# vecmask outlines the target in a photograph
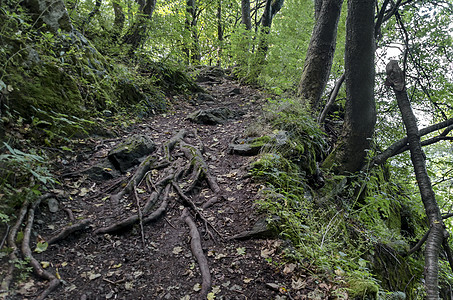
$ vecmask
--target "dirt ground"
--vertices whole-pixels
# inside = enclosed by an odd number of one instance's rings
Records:
[[[229,145],[235,137],[240,137],[259,117],[267,95],[248,86],[243,86],[226,76],[220,76],[199,83],[214,99],[198,101],[195,95],[190,101],[175,97],[171,100],[173,107],[167,114],[154,116],[121,133],[119,138],[90,138],[82,150],[63,161],[59,173],[61,185],[56,189],[59,209],[51,213],[45,200],[36,211],[31,241],[33,250],[37,239],[48,240],[66,226],[89,219],[89,226],[50,246],[43,253],[33,253],[35,257],[47,270],[61,279],[62,284],[49,295],[47,299],[278,299],[333,299],[333,286],[314,273],[310,263],[292,263],[281,259],[288,248],[287,242],[277,238],[236,240],[231,237],[251,229],[262,218],[255,203],[262,185],[252,181],[248,174],[249,165],[257,156],[230,155]],[[153,185],[162,178],[163,170],[152,169],[151,184],[137,185],[136,193],[127,193],[116,202],[111,196],[120,190],[137,169],[132,169],[119,177],[103,180],[92,180],[83,171],[105,159],[110,149],[133,133],[150,136],[160,150],[182,128],[188,132],[184,140],[189,144],[203,145],[203,158],[212,176],[218,184],[221,192],[215,193],[206,181],[202,181],[186,196],[192,202],[188,202],[173,188],[169,189],[167,206],[164,215],[149,223],[135,225],[110,233],[99,233],[99,229],[138,214],[154,189]],[[218,125],[199,125],[185,118],[197,109],[224,107],[241,112],[241,116]],[[206,259],[211,282],[207,295],[203,295],[203,279],[199,258],[195,257],[191,244],[193,238],[183,213],[194,221],[201,238],[202,254]],[[34,276],[24,282],[14,282],[15,295],[3,294],[6,299],[33,299],[46,288],[49,282]],[[175,149],[174,160],[183,159],[184,153]],[[213,198],[217,201],[205,209],[200,208]],[[160,206],[160,199],[150,212]],[[158,150],[157,155],[164,155]]]

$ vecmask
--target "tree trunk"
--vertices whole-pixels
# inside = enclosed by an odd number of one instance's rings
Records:
[[[112,32],[112,37],[113,41],[117,41],[119,36],[120,36],[122,31],[124,27],[125,17],[122,7],[118,0],[115,0],[111,2],[113,7],[115,17]]]
[[[312,112],[316,112],[329,77],[335,50],[338,23],[340,16],[343,0],[318,0],[314,3],[322,2],[321,8],[316,18],[316,22],[313,31],[308,49],[302,76],[299,86],[299,93],[302,99],[311,105]]]
[[[250,4],[250,0],[242,0],[241,3],[241,14],[242,16],[241,23],[245,25],[246,29],[247,30],[251,30],[252,26],[251,23]]]
[[[223,38],[223,33],[222,14],[222,0],[219,0],[218,2],[217,13],[217,28],[218,42],[219,44],[217,50],[217,66],[220,66],[221,64],[221,56],[224,37]]]
[[[143,1],[139,2],[140,6],[138,15],[136,19],[133,23],[127,34],[124,36],[123,41],[131,46],[129,53],[132,54],[134,50],[140,47],[146,35],[150,21],[156,5],[156,0],[148,0],[145,2]]]
[[[199,40],[197,30],[197,21],[198,23],[197,14],[196,0],[187,0],[187,4],[186,13],[187,11],[186,21],[185,25],[190,37],[190,42],[186,43],[184,51],[186,53],[189,64],[199,64],[201,58],[199,46]]]
[[[355,172],[361,169],[365,162],[367,150],[369,148],[376,121],[376,111],[374,97],[374,81],[375,77],[374,64],[375,41],[374,40],[374,20],[375,0],[349,0],[348,5],[348,10],[345,52],[345,74],[346,92],[347,96],[345,108],[345,120],[342,133],[333,152],[328,157],[324,163],[324,167],[333,167],[335,171],[342,173]]]
[[[426,168],[425,159],[425,155],[422,149],[418,127],[416,118],[412,110],[408,97],[404,81],[404,75],[402,71],[399,67],[397,61],[393,60],[386,66],[387,80],[387,84],[393,87],[406,129],[408,142],[415,173],[421,196],[429,222],[430,230],[426,243],[425,254],[425,284],[427,295],[427,299],[439,299],[438,282],[438,261],[439,253],[443,240],[444,225],[431,183]]]

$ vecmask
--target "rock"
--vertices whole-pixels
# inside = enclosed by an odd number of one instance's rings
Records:
[[[242,156],[254,156],[258,154],[262,148],[263,147],[262,145],[244,144],[230,144],[230,153]]]
[[[119,171],[115,170],[115,166],[108,160],[106,160],[99,163],[84,171],[85,172],[82,173],[87,175],[89,179],[96,181],[102,181],[115,178],[119,176]]]
[[[242,93],[241,92],[240,88],[233,88],[229,93],[230,97],[231,96],[237,95]]]
[[[225,123],[228,119],[234,119],[241,115],[239,112],[231,110],[228,108],[212,108],[214,109],[199,110],[191,114],[186,118],[191,121],[199,124],[212,125],[221,124]]]
[[[251,230],[242,232],[232,237],[231,239],[241,240],[245,240],[253,238],[265,239],[266,238],[274,238],[278,236],[278,232],[273,228],[271,226],[267,218],[263,216],[257,220],[255,224]],[[277,217],[273,217],[272,222],[278,221],[280,219]]]
[[[282,146],[288,143],[288,136],[286,131],[279,131],[275,134],[254,138],[240,139],[235,141],[235,143],[229,145],[230,153],[243,156],[253,156],[258,154],[264,147]]]
[[[204,93],[199,93],[197,96],[197,101],[200,102],[215,102],[215,99],[212,95]]]
[[[48,203],[49,211],[52,213],[54,213],[58,211],[59,209],[59,202],[54,198],[50,198],[49,200],[48,198]]]
[[[150,154],[156,149],[156,145],[152,140],[145,136],[141,135],[133,135],[118,145],[109,152],[108,158],[113,165],[117,169],[122,173],[125,173],[127,169],[131,167],[140,163],[139,158]]]
[[[199,73],[196,77],[196,81],[201,83],[206,82],[220,82],[220,78],[224,76],[225,74],[224,70],[218,67],[203,67]]]

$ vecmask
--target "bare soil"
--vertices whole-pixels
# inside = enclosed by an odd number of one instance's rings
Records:
[[[153,117],[122,132],[120,138],[108,139],[93,138],[87,141],[85,147],[66,162],[60,171],[61,189],[56,191],[60,210],[51,214],[45,200],[36,210],[31,239],[32,251],[38,239],[48,240],[65,227],[88,220],[89,224],[84,230],[77,231],[49,246],[45,252],[32,254],[40,263],[47,262],[46,270],[60,278],[62,283],[46,299],[312,299],[336,299],[332,296],[336,288],[315,273],[309,263],[291,263],[282,258],[290,248],[287,242],[278,238],[236,240],[231,237],[251,229],[263,216],[256,204],[262,185],[253,181],[248,172],[250,162],[257,158],[229,154],[229,143],[255,123],[268,96],[256,89],[241,85],[228,77],[220,76],[215,80],[199,84],[215,99],[213,103],[175,97],[171,100],[173,107],[169,113]],[[212,177],[221,189],[216,193],[202,175],[192,190],[185,195],[191,202],[178,193],[175,186],[168,187],[168,204],[163,215],[148,223],[137,222],[132,226],[109,233],[99,233],[99,228],[105,228],[129,217],[141,214],[144,204],[158,187],[154,186],[166,174],[170,174],[169,167],[151,170],[148,185],[144,180],[135,186],[135,192],[127,193],[117,201],[111,198],[124,187],[136,170],[132,169],[118,178],[94,182],[82,171],[104,159],[111,148],[126,137],[137,133],[150,136],[161,149],[183,128],[187,133],[183,141],[204,151],[202,157]],[[217,125],[199,125],[186,119],[187,115],[199,109],[225,107],[242,112],[242,116]],[[6,294],[5,299],[35,299],[50,283],[34,275],[25,282],[14,282],[15,294]],[[210,277],[210,286],[202,286],[206,281],[200,270],[200,259],[196,257],[191,243],[193,239],[185,216],[194,221],[200,237],[201,255],[205,257]],[[184,153],[177,147],[172,155],[172,166],[184,165]],[[150,212],[156,211],[165,197],[164,192]],[[157,156],[163,156],[163,152],[157,152]],[[190,178],[183,181],[190,184]],[[201,208],[209,202],[208,208]]]

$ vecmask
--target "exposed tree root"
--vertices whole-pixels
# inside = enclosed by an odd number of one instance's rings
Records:
[[[49,245],[54,244],[64,239],[71,234],[78,231],[86,229],[91,223],[93,221],[90,219],[86,219],[76,224],[71,225],[64,228],[57,234],[49,239],[47,241]]]
[[[201,244],[201,239],[196,225],[189,213],[188,209],[186,207],[183,212],[181,217],[187,225],[189,227],[191,239],[191,250],[199,265],[202,278],[202,286],[200,295],[200,299],[205,299],[211,287],[212,282],[211,281],[211,276],[208,264],[206,257],[203,252]]]
[[[221,198],[219,194],[221,190],[214,176],[212,176],[199,148],[190,144],[184,140],[187,134],[187,130],[181,130],[162,147],[162,154],[165,158],[165,163],[160,165],[162,169],[160,179],[154,183],[151,177],[157,173],[149,171],[155,168],[150,160],[145,160],[139,167],[126,186],[118,193],[111,197],[116,203],[127,194],[134,194],[138,213],[127,217],[113,224],[95,230],[95,234],[111,233],[139,223],[142,234],[142,240],[144,244],[144,230],[143,225],[156,220],[163,216],[169,206],[171,190],[175,190],[185,207],[183,211],[182,218],[189,228],[191,239],[191,250],[200,267],[202,278],[202,287],[200,299],[205,299],[211,286],[211,278],[207,260],[202,250],[200,234],[194,221],[190,215],[189,210],[204,223],[206,233],[214,239],[211,229],[222,238],[222,236],[207,219],[203,214],[202,209],[197,206],[187,194],[197,191],[196,187],[204,180],[215,195],[214,199],[204,204],[206,209]],[[142,206],[136,190],[142,184],[151,194],[146,203]],[[178,147],[185,156],[176,158],[172,156],[174,151]],[[161,199],[160,205],[152,211],[159,199]]]
[[[14,262],[18,259],[18,248],[15,242],[18,230],[22,224],[28,209],[28,201],[25,201],[22,206],[17,221],[11,229],[7,238],[7,242],[8,246],[11,250],[11,252],[9,256],[10,260]],[[8,291],[10,287],[13,277],[14,270],[15,268],[14,263],[11,263],[8,270],[6,275],[3,280],[1,284],[1,290]]]
[[[44,195],[34,202],[28,210],[28,215],[27,222],[26,226],[24,230],[24,236],[21,249],[24,257],[28,259],[30,264],[32,267],[34,272],[41,278],[49,281],[50,282],[48,286],[36,299],[43,299],[59,286],[60,280],[54,275],[46,270],[42,268],[41,264],[33,256],[30,247],[30,241],[31,231],[33,226],[35,210],[39,205],[43,199],[51,196],[49,195]]]
[[[151,168],[151,166],[154,162],[156,158],[152,155],[150,155],[141,163],[128,183],[120,192],[116,194],[111,196],[111,200],[115,203],[119,203],[119,201],[125,194],[130,193],[133,191],[134,186],[137,186],[142,180],[146,174]]]

